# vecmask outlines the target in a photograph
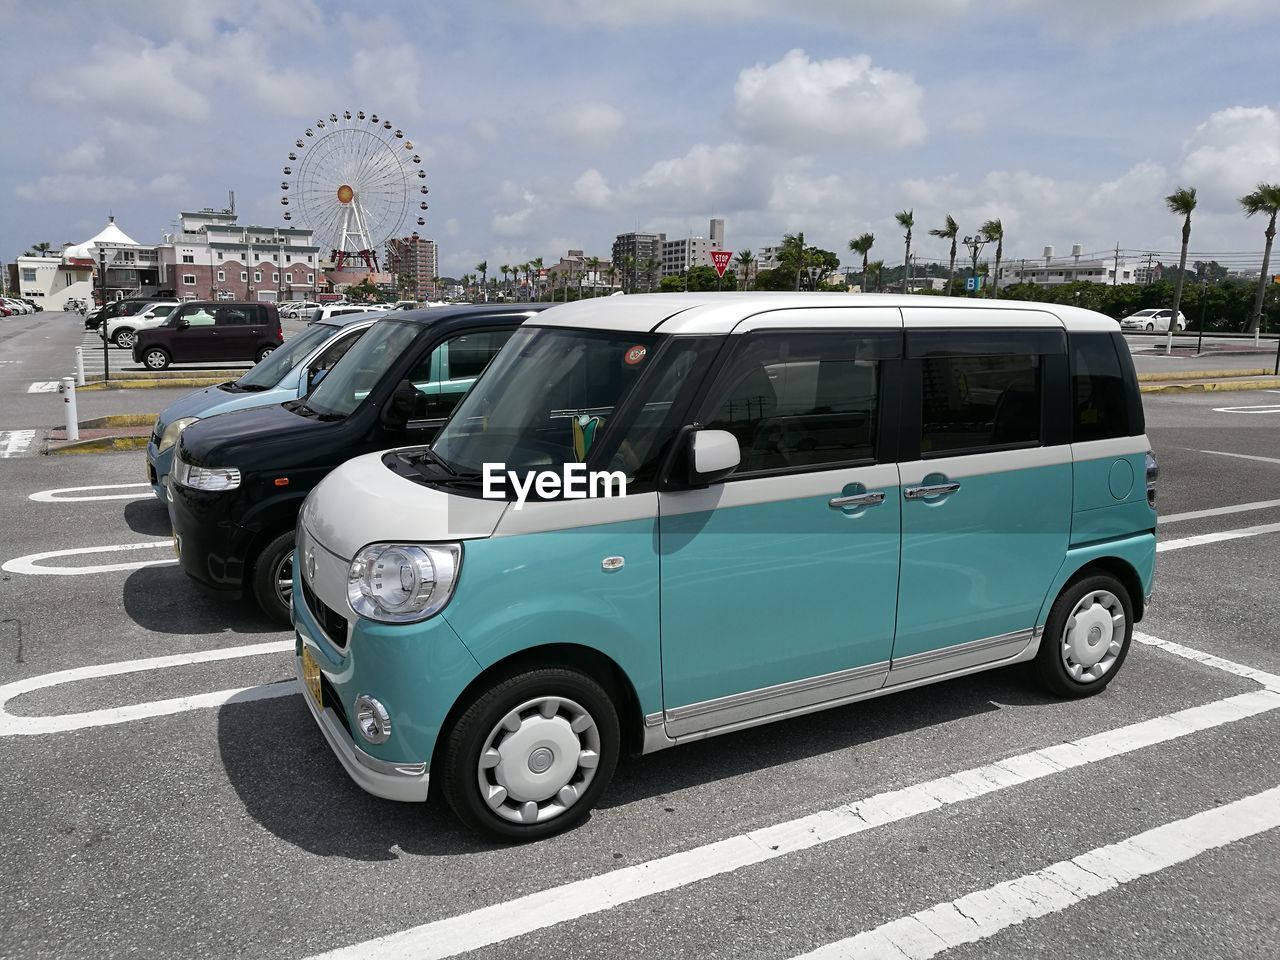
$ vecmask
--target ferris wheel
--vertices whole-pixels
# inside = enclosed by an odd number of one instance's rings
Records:
[[[420,156],[402,130],[375,114],[345,111],[319,119],[296,140],[283,171],[281,204],[286,208],[283,217],[311,229],[320,250],[328,249],[336,270],[359,258],[371,272],[378,270],[378,252],[411,216],[419,227],[425,224],[427,186]]]

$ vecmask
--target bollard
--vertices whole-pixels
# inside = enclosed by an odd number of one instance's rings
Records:
[[[84,365],[83,350],[82,346],[78,345],[75,348],[75,354],[77,378],[77,385],[81,386],[85,386],[86,382],[84,370]]]
[[[80,438],[79,433],[75,392],[75,382],[70,376],[62,379],[59,392],[63,395],[67,440],[77,442]]]

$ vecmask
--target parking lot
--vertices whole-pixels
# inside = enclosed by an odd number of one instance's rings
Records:
[[[343,774],[292,681],[292,635],[272,628],[252,605],[201,592],[173,563],[166,512],[146,487],[141,452],[0,460],[0,764],[5,772],[0,798],[0,954],[7,957],[190,956],[619,957],[974,956],[1223,957],[1280,956],[1273,936],[1280,913],[1280,711],[1280,607],[1275,582],[1280,526],[1280,393],[1148,395],[1148,430],[1162,467],[1157,594],[1122,674],[1100,697],[1072,703],[1048,699],[1016,669],[982,674],[626,761],[601,806],[582,828],[540,843],[508,848],[475,839],[436,802],[413,808],[369,797]]]

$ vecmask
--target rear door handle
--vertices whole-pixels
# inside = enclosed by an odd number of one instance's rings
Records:
[[[829,506],[834,509],[840,509],[854,507],[878,505],[885,500],[885,493],[881,491],[869,491],[850,495],[836,497],[829,500]]]
[[[904,489],[904,498],[908,500],[926,499],[953,493],[959,490],[962,485],[958,482],[948,482],[908,487]]]

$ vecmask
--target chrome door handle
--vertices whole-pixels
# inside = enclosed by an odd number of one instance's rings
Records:
[[[941,483],[908,487],[904,489],[904,497],[908,500],[924,499],[953,493],[959,490],[962,485],[958,482]]]
[[[881,491],[871,491],[851,495],[835,497],[829,500],[829,506],[834,509],[841,509],[849,507],[868,506],[877,505],[885,501],[885,493]]]

